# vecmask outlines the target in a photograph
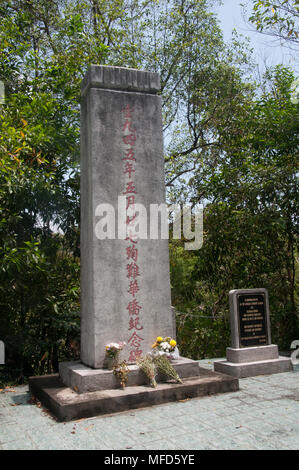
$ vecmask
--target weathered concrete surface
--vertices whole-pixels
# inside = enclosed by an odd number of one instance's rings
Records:
[[[89,88],[113,89],[115,90],[137,92],[152,93],[154,94],[160,91],[160,79],[159,74],[152,72],[142,71],[130,68],[125,68],[110,66],[105,66],[91,65],[84,78],[81,85],[81,93],[83,97],[87,93]]]
[[[238,379],[223,374],[219,374],[199,367],[199,376],[184,379],[183,384],[169,383],[162,383],[157,385],[157,389],[149,386],[138,386],[128,387],[124,390],[116,389],[78,394],[70,388],[64,386],[60,380],[58,374],[49,376],[34,377],[30,378],[29,385],[31,394],[37,398],[61,421],[68,421],[81,418],[113,413],[133,409],[146,407],[159,404],[191,398],[226,392],[239,391],[239,386]]]
[[[60,363],[59,368],[60,377],[63,383],[78,393],[83,393],[102,390],[119,388],[119,381],[113,373],[113,371],[105,369],[93,369],[85,365],[78,361],[74,362],[66,362]],[[181,379],[185,378],[194,377],[199,375],[199,367],[198,362],[190,359],[182,358],[171,362]],[[148,379],[143,372],[139,369],[137,365],[128,365],[129,370],[127,386],[145,385],[148,384]],[[157,382],[162,382],[166,380],[161,374],[157,374]]]
[[[156,93],[159,89],[159,74],[115,67],[91,66],[82,84],[81,129],[81,359],[84,364],[94,368],[104,367],[105,345],[110,342],[124,341],[131,344],[123,351],[122,359],[129,360],[130,347],[145,353],[150,350],[153,342],[158,335],[175,336],[172,319],[170,291],[168,240],[138,240],[138,245],[131,244],[138,248],[138,262],[139,274],[136,278],[139,290],[134,297],[128,292],[130,283],[127,270],[128,260],[126,251],[131,241],[120,239],[98,239],[95,230],[100,218],[95,212],[99,204],[110,203],[115,210],[116,223],[118,216],[118,196],[124,195],[128,188],[129,177],[124,172],[124,158],[130,149],[123,139],[125,133],[129,132],[124,109],[131,109],[130,126],[134,140],[131,147],[131,157],[135,159],[130,161],[134,166],[133,179],[135,202],[142,204],[148,209],[150,204],[160,204],[165,202],[165,191],[162,128],[161,99]],[[129,302],[135,299],[139,307],[137,328],[133,328],[128,311]],[[131,337],[136,333],[141,339]],[[118,223],[115,227],[118,234]]]
[[[279,356],[279,358],[275,359],[260,361],[255,361],[244,363],[235,363],[227,361],[214,361],[214,370],[221,373],[228,374],[234,377],[239,378],[252,377],[262,375],[273,374],[292,371],[292,365],[290,360],[291,359]]]
[[[227,348],[226,353],[227,361],[234,363],[244,363],[251,362],[268,360],[273,359],[278,359],[279,355],[278,350],[278,345],[269,345],[267,346],[262,346],[246,348],[241,348],[235,349],[231,348]]]

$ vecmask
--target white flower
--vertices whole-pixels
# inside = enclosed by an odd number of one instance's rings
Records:
[[[107,343],[106,349],[109,349],[122,350],[123,348],[126,344],[125,342],[117,343],[113,342],[108,344]]]

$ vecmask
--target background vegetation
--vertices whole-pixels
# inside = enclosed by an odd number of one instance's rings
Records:
[[[108,0],[4,0],[0,7],[0,78],[5,84],[5,100],[0,107],[0,214],[0,337],[6,344],[6,366],[0,366],[0,381],[17,380],[21,383],[28,375],[56,372],[59,361],[79,357],[80,297],[79,284],[80,258],[79,229],[79,142],[80,82],[91,63],[132,67],[160,72],[165,140],[165,169],[169,202],[204,204],[204,244],[200,251],[186,252],[181,241],[170,241],[172,300],[177,310],[178,337],[182,353],[193,358],[222,356],[229,341],[228,310],[228,291],[235,288],[266,287],[269,291],[273,340],[283,349],[288,349],[291,341],[299,337],[296,289],[297,221],[298,101],[292,89],[295,77],[293,71],[280,66],[268,70],[258,83],[253,78],[253,65],[249,45],[236,35],[228,45],[224,43],[217,19],[211,12],[217,0]],[[255,2],[251,20],[270,27],[265,2]],[[281,30],[285,37],[296,41],[295,23],[282,21]]]

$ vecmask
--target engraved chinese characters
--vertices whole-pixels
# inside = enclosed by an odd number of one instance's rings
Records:
[[[122,194],[126,196],[126,217],[127,235],[126,240],[129,244],[126,247],[126,255],[127,263],[126,267],[128,282],[128,292],[130,299],[127,308],[129,319],[128,331],[132,333],[127,341],[130,348],[128,362],[135,362],[143,353],[141,346],[143,339],[140,332],[144,328],[140,321],[140,312],[142,307],[138,301],[138,293],[140,289],[138,278],[140,275],[140,268],[138,264],[138,254],[139,250],[138,239],[132,229],[137,222],[138,217],[135,211],[135,200],[137,193],[135,185],[135,173],[136,159],[134,149],[137,137],[136,130],[133,124],[133,119],[134,109],[128,104],[122,111],[124,118],[124,124],[122,128],[122,140],[126,147],[125,155],[122,159],[124,164],[123,169],[123,173],[127,178],[125,185],[125,190]]]

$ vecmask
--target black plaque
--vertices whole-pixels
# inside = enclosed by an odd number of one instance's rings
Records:
[[[237,295],[237,300],[239,324],[240,343],[240,347],[250,347],[268,345],[269,343],[269,339],[267,333],[266,301],[264,293],[253,294],[253,292],[249,294],[241,294]]]

